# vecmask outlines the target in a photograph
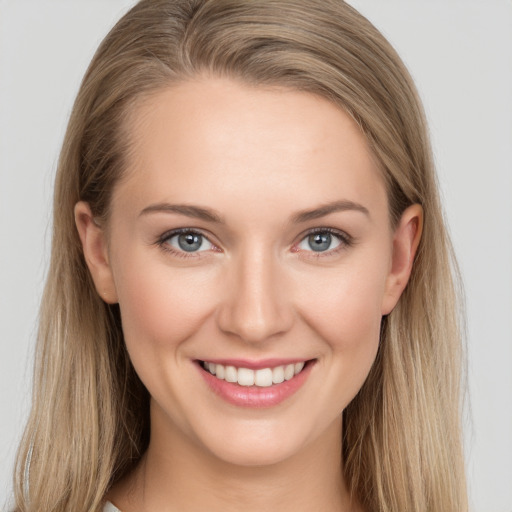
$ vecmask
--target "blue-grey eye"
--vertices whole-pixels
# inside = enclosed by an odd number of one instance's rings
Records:
[[[187,252],[196,252],[200,251],[209,250],[212,248],[212,244],[202,235],[198,233],[192,232],[185,232],[187,233],[182,233],[171,236],[168,240],[167,243],[176,249]]]
[[[302,251],[303,250],[318,252],[323,252],[337,248],[341,244],[341,240],[338,236],[334,235],[327,231],[313,233],[307,236],[300,242],[299,247]]]

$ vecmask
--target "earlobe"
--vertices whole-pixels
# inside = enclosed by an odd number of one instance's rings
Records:
[[[84,257],[96,287],[97,292],[104,301],[111,304],[118,302],[116,290],[108,255],[106,236],[103,228],[96,223],[89,206],[86,202],[80,201],[75,206],[74,212],[76,225],[82,245]]]
[[[386,288],[382,308],[382,314],[385,315],[390,313],[397,303],[410,277],[414,260],[421,237],[423,226],[423,210],[420,204],[413,204],[404,211],[397,226],[393,236],[393,251],[390,271],[386,283]]]

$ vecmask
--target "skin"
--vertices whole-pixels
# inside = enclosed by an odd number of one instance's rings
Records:
[[[342,475],[341,445],[341,413],[361,387],[377,354],[381,318],[393,309],[408,280],[421,233],[422,213],[418,204],[408,208],[395,228],[390,225],[386,192],[381,173],[358,127],[346,113],[323,98],[283,88],[255,88],[225,79],[202,78],[161,91],[138,108],[130,128],[134,143],[129,169],[114,190],[109,226],[97,226],[86,203],[77,203],[75,215],[86,259],[100,296],[109,303],[119,302],[126,345],[135,368],[151,395],[151,443],[138,468],[110,492],[109,497],[123,512],[140,510],[281,511],[338,511],[359,510],[350,500]],[[195,361],[228,358],[258,360],[275,357],[316,361],[305,383],[295,394],[277,406],[256,409],[233,406],[212,392],[200,375]],[[200,251],[179,256],[177,238],[162,240],[162,235],[177,228],[192,228],[206,236]],[[328,228],[340,233],[325,252],[314,252],[308,242],[309,231]],[[162,204],[192,205],[214,211],[222,223],[161,209]],[[294,221],[298,213],[342,201],[344,208],[308,220]]]

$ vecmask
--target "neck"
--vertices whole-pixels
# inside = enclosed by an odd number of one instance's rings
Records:
[[[208,510],[212,512],[229,512],[233,511],[258,512],[262,510],[285,512],[299,511],[354,512],[342,475],[341,444],[341,417],[320,437],[289,458],[271,465],[259,466],[238,466],[219,459],[165,421],[152,411],[152,424],[151,441],[147,452],[136,470],[115,488],[109,497],[124,512],[157,510],[163,512]]]

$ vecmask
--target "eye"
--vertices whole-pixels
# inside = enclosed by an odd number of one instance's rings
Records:
[[[214,248],[213,244],[202,234],[191,230],[180,230],[180,231],[164,235],[160,243],[177,252],[186,253],[190,253],[206,251],[210,250]]]
[[[312,251],[316,253],[330,252],[343,247],[350,245],[351,241],[347,235],[323,228],[311,232],[300,241],[297,247],[298,250],[307,251]]]

